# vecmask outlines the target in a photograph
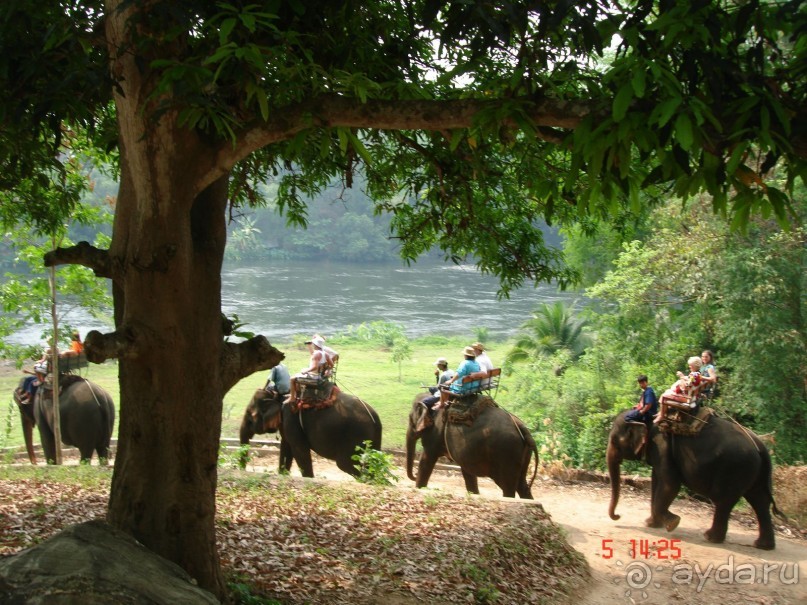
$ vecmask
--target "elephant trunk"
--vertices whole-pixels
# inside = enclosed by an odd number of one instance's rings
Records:
[[[610,442],[607,451],[607,463],[611,487],[611,497],[609,507],[609,515],[612,520],[616,520],[620,519],[620,515],[616,515],[615,511],[620,495],[621,471],[621,457],[615,446]]]
[[[23,416],[22,422],[23,426],[23,432],[26,449],[30,463],[36,466],[37,461],[33,444],[33,432],[34,422]]]
[[[240,428],[239,437],[240,435],[240,443],[244,445],[249,443],[251,438],[255,435],[255,420],[250,412],[248,410],[244,415]]]
[[[406,439],[406,468],[408,479],[415,481],[416,479],[413,473],[413,464],[417,440],[418,438],[413,426],[411,426],[411,419],[410,421],[410,425],[407,430]]]

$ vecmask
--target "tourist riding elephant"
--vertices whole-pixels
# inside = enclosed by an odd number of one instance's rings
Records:
[[[363,447],[364,441],[369,440],[373,449],[381,450],[382,427],[380,418],[374,409],[359,398],[339,392],[332,406],[319,409],[309,408],[295,412],[290,404],[282,404],[283,397],[272,391],[257,389],[247,407],[240,428],[240,444],[248,444],[253,435],[280,431],[281,438],[279,468],[281,472],[290,470],[292,461],[296,461],[303,477],[313,477],[312,451],[327,459],[334,460],[341,470],[353,476],[359,475],[352,457],[356,452],[356,447]]]
[[[531,487],[537,473],[538,455],[536,444],[528,429],[519,419],[497,406],[489,397],[480,397],[475,404],[478,414],[470,423],[452,422],[449,416],[450,408],[436,413],[430,426],[423,428],[419,424],[424,408],[422,402],[430,393],[422,393],[415,398],[409,418],[406,440],[406,460],[408,477],[416,482],[417,488],[426,487],[439,456],[447,456],[460,466],[468,493],[479,494],[477,477],[490,477],[501,490],[504,497],[515,497],[516,493],[522,498],[532,499]],[[413,462],[418,438],[422,444],[422,451],[418,465],[417,478],[413,473]],[[528,467],[534,453],[536,466],[531,479],[527,482]]]
[[[745,498],[756,513],[759,527],[759,535],[754,544],[757,548],[771,550],[776,547],[770,510],[781,516],[772,497],[772,466],[770,456],[765,446],[756,435],[732,421],[711,415],[698,434],[685,436],[667,433],[652,425],[645,445],[646,427],[644,423],[625,421],[626,410],[615,419],[609,438],[606,455],[611,484],[611,498],[608,515],[614,520],[621,518],[615,512],[620,492],[620,467],[622,460],[645,460],[652,468],[651,495],[651,515],[644,523],[650,527],[664,527],[670,532],[678,526],[680,517],[670,512],[669,508],[683,484],[694,492],[710,499],[715,507],[712,525],[703,535],[709,542],[720,543],[725,540],[730,512],[741,497]]]
[[[59,409],[61,440],[64,445],[76,447],[83,462],[89,462],[95,451],[101,463],[107,463],[114,424],[115,414],[114,404],[110,395],[99,386],[79,377],[70,377],[59,395]],[[34,423],[38,426],[45,459],[49,463],[54,463],[56,446],[54,432],[52,400],[45,387],[40,386],[37,390],[33,403],[26,404],[18,402],[20,409],[26,446],[31,463],[36,464],[32,441],[32,430]]]

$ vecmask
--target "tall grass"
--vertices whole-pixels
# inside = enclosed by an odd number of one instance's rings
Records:
[[[393,361],[390,347],[376,342],[365,342],[349,337],[328,339],[328,344],[338,350],[340,357],[336,380],[341,389],[364,400],[378,411],[383,427],[383,447],[389,449],[401,448],[404,444],[408,413],[414,396],[423,391],[421,385],[434,385],[434,361],[441,356],[448,358],[450,368],[456,368],[462,360],[462,349],[473,341],[472,336],[458,337],[427,336],[410,341],[412,356],[401,362],[401,377],[399,381],[399,364]],[[259,372],[243,379],[224,396],[222,420],[222,437],[236,438],[243,412],[254,391],[265,384],[269,372]],[[5,393],[8,404],[0,409],[0,447],[21,446],[23,442],[18,412],[10,394],[24,374],[5,369],[0,375],[0,392]],[[86,377],[109,391],[117,405],[120,400],[116,362],[108,362],[100,365],[91,364],[85,372]],[[301,337],[289,342],[273,342],[286,356],[285,363],[292,374],[308,366],[308,353]],[[500,364],[511,342],[491,342],[488,346],[490,355],[496,365]],[[508,396],[506,388],[501,388],[496,400],[507,408]],[[117,437],[117,421],[114,436]]]

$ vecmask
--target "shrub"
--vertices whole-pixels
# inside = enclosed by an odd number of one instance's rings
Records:
[[[365,440],[362,446],[356,446],[356,453],[352,456],[352,460],[356,463],[354,466],[359,472],[358,480],[363,483],[381,486],[391,486],[398,481],[398,477],[393,473],[394,464],[392,455],[371,448],[371,440]]]

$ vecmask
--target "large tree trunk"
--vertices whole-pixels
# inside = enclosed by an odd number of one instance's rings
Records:
[[[216,471],[222,412],[220,285],[220,273],[224,244],[224,204],[226,200],[226,180],[203,192],[187,215],[149,224],[149,235],[128,239],[140,246],[126,251],[127,269],[123,287],[123,330],[136,336],[138,356],[120,358],[120,441],[116,457],[109,508],[109,523],[131,534],[150,549],[181,565],[204,587],[221,596],[224,591],[217,553],[214,528]],[[204,221],[192,220],[198,212],[209,215]],[[130,203],[122,190],[119,205]],[[154,244],[144,251],[143,242]]]
[[[198,134],[181,126],[171,98],[154,96],[156,76],[151,70],[152,59],[171,55],[172,48],[157,48],[173,38],[154,34],[153,45],[134,46],[128,37],[132,31],[161,21],[143,18],[149,4],[109,1],[106,25],[112,73],[119,85],[114,89],[119,129],[121,178],[111,247],[107,252],[84,243],[45,254],[45,265],[80,264],[92,268],[98,276],[112,279],[116,331],[107,335],[92,330],[84,340],[88,360],[98,363],[114,357],[119,361],[120,403],[119,437],[107,519],[114,526],[130,534],[154,552],[177,563],[219,598],[226,595],[215,542],[215,497],[223,395],[242,378],[280,363],[284,356],[261,335],[239,344],[225,342],[220,300],[220,276],[226,237],[225,212],[228,193],[228,164],[216,163],[216,149]],[[131,24],[127,19],[140,10]]]
[[[217,464],[223,394],[231,386],[222,379],[223,340],[220,298],[220,276],[226,237],[227,177],[220,178],[211,185],[200,189],[200,167],[209,150],[194,133],[180,127],[174,111],[155,113],[154,84],[148,65],[149,58],[126,52],[114,55],[112,68],[122,87],[116,93],[121,149],[121,178],[110,257],[113,268],[116,334],[88,340],[88,351],[117,347],[120,387],[120,438],[116,456],[108,514],[109,523],[133,536],[148,548],[182,566],[204,587],[221,597],[225,592],[216,546],[214,523]],[[140,10],[135,6],[109,13],[107,31],[111,43],[120,48],[126,47],[128,10]]]
[[[131,340],[131,349],[120,351],[120,439],[116,457],[108,515],[111,524],[134,536],[148,548],[181,565],[204,587],[221,596],[224,592],[215,539],[215,494],[223,392],[220,276],[226,235],[224,213],[227,197],[227,179],[221,179],[190,200],[193,183],[184,180],[188,174],[182,158],[166,159],[162,152],[130,151],[130,145],[124,145],[124,163],[111,256],[123,269],[116,279],[115,299],[117,336]],[[155,168],[155,163],[175,167],[160,175]],[[146,141],[140,140],[135,145],[153,149]]]

